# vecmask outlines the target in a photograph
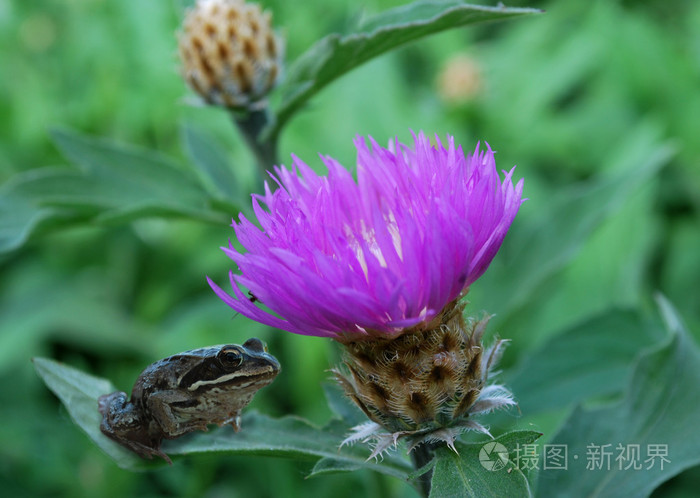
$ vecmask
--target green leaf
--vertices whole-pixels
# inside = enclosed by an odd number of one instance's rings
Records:
[[[14,250],[27,242],[33,234],[54,230],[63,226],[92,220],[102,223],[123,223],[145,217],[168,217],[177,216],[215,223],[224,223],[237,208],[228,200],[212,198],[200,185],[199,179],[189,171],[178,168],[167,159],[150,151],[133,148],[103,140],[85,137],[66,131],[54,132],[55,141],[66,157],[79,165],[81,169],[53,168],[42,168],[28,171],[15,176],[0,188],[0,253]]]
[[[77,174],[73,171],[64,169],[48,168],[42,168],[24,172],[16,175],[0,187],[0,254],[12,251],[20,247],[28,241],[34,233],[52,231],[79,220],[84,220],[95,210],[83,209],[77,209],[76,206],[52,205],[50,201],[51,194],[46,195],[46,189],[53,193],[62,189],[64,178],[71,182]]]
[[[322,387],[328,405],[334,414],[337,416],[349,426],[354,426],[367,421],[367,417],[345,394],[337,383],[333,383],[323,382]]]
[[[32,232],[42,220],[48,218],[50,214],[50,210],[36,205],[13,190],[11,185],[4,185],[0,192],[0,253],[8,252],[22,246],[28,239]]]
[[[657,324],[645,319],[637,312],[626,310],[610,310],[551,338],[535,352],[528,355],[515,371],[509,373],[505,381],[516,395],[522,414],[530,415],[542,411],[558,409],[595,396],[605,396],[623,391],[628,379],[630,366],[642,350],[656,344],[661,338]]]
[[[348,430],[348,426],[335,419],[323,428],[317,428],[305,420],[292,416],[275,419],[249,410],[243,417],[240,432],[236,433],[230,426],[191,434],[176,439],[163,441],[162,450],[170,456],[210,452],[225,452],[244,455],[260,455],[312,460],[325,459],[310,475],[362,468],[366,468],[406,480],[412,468],[407,460],[391,455],[376,463],[367,460],[371,449],[360,445],[338,449]],[[101,418],[97,408],[97,400],[101,395],[115,391],[111,383],[49,359],[35,357],[34,364],[39,375],[65,406],[74,422],[122,468],[134,470],[163,465],[165,462],[144,460],[103,435],[99,429]]]
[[[535,9],[473,6],[459,1],[419,1],[387,11],[363,23],[357,31],[346,35],[332,34],[319,41],[300,57],[291,67],[282,88],[283,100],[277,112],[277,121],[267,135],[275,135],[291,116],[315,94],[335,79],[373,58],[414,40],[446,30],[481,22],[499,20],[542,12]]]
[[[103,219],[113,218],[123,221],[128,214],[134,217],[157,214],[170,214],[211,218],[207,205],[207,197],[193,173],[177,167],[165,158],[150,151],[127,147],[104,140],[85,137],[66,131],[54,132],[54,140],[66,157],[82,167],[82,174],[58,176],[40,184],[43,194],[53,203],[82,206],[93,206],[105,211]],[[54,187],[61,180],[61,184]]]
[[[503,435],[491,441],[475,443],[456,443],[457,454],[445,447],[436,450],[436,464],[433,473],[430,497],[461,497],[504,496],[515,497],[530,496],[529,484],[525,476],[517,466],[516,452],[521,445],[531,444],[540,437],[541,433],[530,431],[515,431]],[[505,451],[498,452],[504,446],[509,456],[506,461]]]
[[[227,157],[225,152],[215,140],[203,131],[187,124],[183,129],[183,137],[187,151],[197,169],[204,184],[211,193],[218,199],[230,202],[240,198],[238,182],[234,174],[233,166]]]
[[[49,168],[29,171],[14,182],[14,191],[39,206],[67,207],[98,216],[98,220],[105,221],[113,219],[124,220],[127,214],[129,219],[151,215],[180,215],[211,220],[216,217],[207,207],[208,198],[195,177],[188,171],[179,169],[165,158],[146,150],[132,148],[104,140],[85,137],[66,131],[54,132],[55,141],[66,157],[80,166],[80,170]]]
[[[568,451],[568,470],[545,470],[540,475],[538,491],[544,496],[647,496],[659,485],[687,468],[700,464],[700,433],[696,430],[700,415],[700,352],[683,326],[676,312],[664,298],[658,299],[671,336],[663,345],[640,358],[628,385],[625,398],[619,404],[592,410],[576,409],[551,443],[565,445]],[[637,459],[617,460],[620,455],[637,445],[639,449],[638,463],[643,467],[624,469],[629,464],[633,464]],[[653,450],[668,452],[662,469],[660,457],[646,461]],[[594,463],[599,463],[598,468],[587,468]],[[599,458],[592,458],[595,451]]]
[[[310,473],[307,477],[314,477],[323,474],[330,474],[355,471],[362,468],[362,464],[332,457],[324,457],[317,462]],[[405,477],[406,480],[409,477]]]
[[[49,388],[61,401],[66,408],[72,420],[106,453],[121,467],[127,469],[144,468],[143,460],[133,453],[115,443],[101,433],[99,427],[102,417],[98,410],[97,398],[102,395],[116,390],[112,384],[107,380],[95,377],[55,361],[44,358],[34,358],[33,363],[38,374]]]
[[[300,418],[291,415],[276,419],[257,413],[249,412],[243,417],[241,431],[236,433],[230,428],[222,428],[210,433],[195,433],[177,440],[164,443],[163,448],[167,454],[172,455],[219,451],[231,452],[237,454],[245,454],[315,460],[319,458],[328,459],[321,466],[321,472],[330,472],[330,461],[333,460],[333,472],[361,468],[366,468],[405,480],[412,468],[408,462],[393,455],[387,456],[380,462],[376,463],[367,460],[370,454],[370,449],[362,445],[338,448],[348,431],[348,426],[335,419],[321,429]]]

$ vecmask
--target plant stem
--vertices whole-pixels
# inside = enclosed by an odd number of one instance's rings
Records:
[[[264,142],[260,140],[261,133],[270,122],[271,117],[266,107],[261,109],[251,110],[244,114],[232,114],[233,119],[244,138],[247,145],[254,155],[258,169],[263,179],[267,178],[267,172],[272,170],[273,166],[279,164],[277,153],[277,135],[275,134],[267,138]]]
[[[413,449],[410,454],[415,469],[417,470],[425,466],[432,460],[436,446],[430,443],[422,443]],[[416,481],[423,496],[427,498],[430,493],[433,469],[431,468],[424,474],[416,478]]]

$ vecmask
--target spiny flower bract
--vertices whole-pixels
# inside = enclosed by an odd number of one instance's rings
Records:
[[[370,458],[379,456],[402,440],[408,440],[410,451],[420,444],[443,442],[456,452],[454,443],[459,434],[466,431],[475,431],[490,435],[488,429],[475,419],[476,416],[515,405],[512,395],[504,386],[491,383],[495,367],[507,342],[498,338],[489,348],[484,348],[482,338],[490,317],[465,321],[463,313],[466,302],[447,305],[437,320],[439,325],[418,330],[406,331],[398,338],[383,340],[377,338],[345,344],[344,364],[332,370],[336,379],[350,399],[366,414],[370,421],[353,428],[342,444],[350,444],[360,441],[374,444]]]
[[[274,180],[278,187],[273,191],[266,182],[264,195],[253,195],[253,207],[259,226],[241,214],[233,225],[236,237],[247,252],[240,252],[231,244],[222,250],[238,265],[239,272],[229,272],[234,295],[229,295],[209,279],[211,287],[231,308],[257,321],[298,334],[328,337],[347,342],[371,337],[394,338],[407,329],[434,319],[446,305],[459,298],[484,271],[496,254],[521,203],[522,181],[512,184],[513,168],[500,179],[491,148],[478,146],[467,156],[449,135],[445,146],[437,137],[435,145],[422,133],[413,136],[413,147],[394,140],[384,149],[372,139],[357,138],[357,180],[332,157],[321,156],[329,175],[320,176],[294,155],[292,169],[276,166]],[[273,314],[256,306],[255,300],[262,302]],[[256,299],[251,299],[239,286],[247,288]]]

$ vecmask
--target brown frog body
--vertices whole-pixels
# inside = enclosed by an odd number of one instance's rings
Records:
[[[156,455],[171,463],[170,459],[160,448],[163,439],[172,439],[196,430],[207,430],[208,424],[231,425],[237,432],[240,428],[240,413],[259,389],[271,383],[280,371],[279,362],[267,352],[263,342],[252,337],[242,345],[227,345],[206,347],[177,354],[151,364],[143,371],[134,384],[130,401],[125,392],[116,392],[101,396],[98,401],[98,408],[103,417],[100,428],[104,434],[145,458],[151,458]]]

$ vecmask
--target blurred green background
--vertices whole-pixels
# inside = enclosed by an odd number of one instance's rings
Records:
[[[511,6],[544,7],[545,15],[452,31],[423,40],[366,64],[325,89],[282,133],[281,156],[286,164],[292,151],[320,170],[319,152],[332,155],[348,167],[354,166],[353,136],[371,134],[381,143],[394,136],[408,141],[411,129],[453,134],[466,149],[485,139],[498,151],[497,164],[504,170],[517,163],[516,178],[525,177],[526,202],[514,225],[533,223],[558,200],[634,161],[664,142],[677,151],[665,167],[593,230],[543,282],[538,282],[514,305],[503,306],[474,284],[471,311],[497,313],[490,330],[514,341],[503,362],[507,369],[552,335],[614,306],[651,310],[653,291],[661,291],[674,303],[697,338],[700,321],[700,3],[689,1],[606,1],[510,2]],[[231,261],[217,248],[234,234],[229,227],[191,221],[148,219],[126,225],[74,227],[37,238],[0,260],[0,479],[5,496],[162,496],[417,496],[410,486],[367,471],[304,480],[310,462],[214,455],[188,457],[153,473],[131,473],[119,469],[81,433],[33,371],[30,357],[48,356],[109,379],[127,391],[142,368],[157,358],[204,345],[243,341],[252,336],[263,338],[284,366],[279,379],[257,395],[252,407],[272,415],[297,414],[322,425],[330,416],[320,387],[340,354],[330,341],[278,332],[232,314],[207,286],[205,274],[223,283]],[[185,1],[97,0],[0,2],[0,182],[29,169],[67,164],[49,138],[51,128],[67,128],[155,149],[187,165],[181,139],[184,122],[210,131],[226,149],[245,192],[258,190],[252,160],[223,111],[187,105],[192,96],[179,78],[175,35]],[[359,17],[402,4],[398,1],[263,1],[286,39],[291,60],[328,32],[347,30]],[[517,250],[498,256],[496,264],[518,266]],[[552,432],[560,419],[536,421],[543,433]],[[557,238],[556,226],[542,236]]]

